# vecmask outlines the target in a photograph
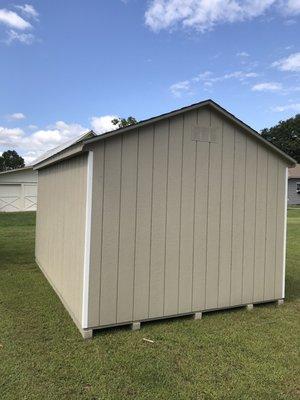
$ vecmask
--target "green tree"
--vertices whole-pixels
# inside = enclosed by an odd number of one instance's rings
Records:
[[[266,128],[261,131],[262,136],[273,144],[280,149],[292,157],[300,164],[300,113],[294,117],[286,120],[287,121],[281,121],[275,126],[270,128]]]
[[[137,124],[138,121],[134,118],[135,117],[130,116],[127,118],[117,118],[112,120],[111,122],[119,128],[128,127],[126,126]]]
[[[8,150],[4,152],[3,152],[1,157],[0,155],[0,171],[7,171],[15,169],[24,167],[25,166],[24,159],[20,156],[18,154],[15,150]]]

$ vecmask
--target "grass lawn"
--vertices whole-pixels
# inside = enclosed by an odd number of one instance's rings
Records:
[[[205,314],[202,321],[194,321],[189,318],[181,318],[168,321],[144,324],[140,331],[132,332],[127,327],[103,331],[90,341],[84,341],[48,283],[34,262],[34,231],[35,213],[0,214],[0,400],[103,399],[172,399],[228,399],[233,400],[300,399],[300,361],[299,357],[300,337],[300,209],[291,209],[288,216],[288,246],[286,292],[287,298],[283,307],[277,307],[273,304],[255,307],[252,313],[243,309]],[[143,338],[155,340],[153,344],[145,342]]]

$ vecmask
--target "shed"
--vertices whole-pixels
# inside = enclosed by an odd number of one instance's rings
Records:
[[[300,205],[300,164],[297,164],[295,168],[289,168],[288,181],[288,204],[291,205]]]
[[[34,171],[32,166],[30,166],[0,173],[0,212],[36,211],[37,195],[37,189],[38,175],[37,171]]]
[[[197,318],[207,311],[267,302],[284,299],[285,293],[285,257],[287,182],[287,168],[295,164],[294,160],[265,140],[255,131],[211,100],[202,102],[143,121],[137,124],[110,132],[70,147],[56,156],[42,161],[34,167],[39,170],[38,202],[36,236],[36,260],[85,338],[90,337],[95,329],[125,324],[137,329],[142,321],[192,314]]]

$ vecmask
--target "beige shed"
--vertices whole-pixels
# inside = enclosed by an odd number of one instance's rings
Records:
[[[38,163],[35,168],[39,170],[38,202],[36,236],[36,260],[85,338],[92,336],[93,330],[123,324],[131,324],[134,329],[139,327],[142,321],[192,314],[197,318],[207,311],[254,304],[273,301],[281,302],[285,295],[285,268],[287,189],[287,168],[295,164],[294,160],[265,140],[255,131],[211,100],[207,100],[76,144]]]

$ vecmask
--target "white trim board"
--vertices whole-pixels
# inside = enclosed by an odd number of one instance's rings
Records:
[[[86,213],[85,236],[84,261],[83,278],[83,287],[82,310],[82,328],[84,329],[88,328],[88,317],[89,295],[89,289],[90,267],[90,255],[91,233],[92,205],[92,199],[93,177],[93,151],[88,151],[87,168],[87,174],[86,197]]]
[[[286,264],[286,255],[287,235],[287,217],[288,197],[288,168],[286,168],[285,187],[285,201],[284,220],[284,232],[283,251],[283,268],[282,287],[282,298],[285,298],[285,284]]]

